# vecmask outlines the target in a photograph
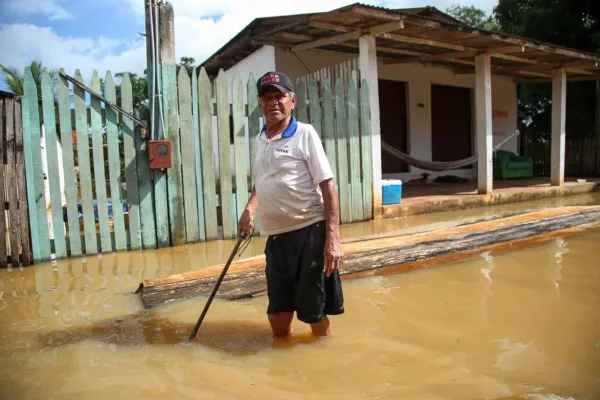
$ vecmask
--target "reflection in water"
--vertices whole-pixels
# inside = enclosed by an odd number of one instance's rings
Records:
[[[274,340],[265,314],[267,297],[231,302],[215,300],[193,343],[185,343],[207,299],[199,297],[146,311],[134,291],[142,278],[164,273],[181,272],[223,262],[235,244],[230,241],[154,251],[131,252],[67,260],[26,268],[0,271],[0,399],[56,398],[81,400],[115,398],[148,399],[180,398],[239,399],[255,398],[318,399],[390,398],[408,399],[596,399],[600,389],[600,284],[599,251],[600,230],[512,253],[482,252],[478,258],[442,268],[345,281],[346,314],[332,318],[334,338],[315,340],[305,325],[294,322],[296,333],[288,339]],[[242,256],[261,254],[264,243],[257,237]],[[415,220],[399,218],[381,230],[394,230]],[[358,234],[363,235],[374,227],[364,224]]]
[[[556,290],[557,295],[560,297],[560,282],[562,278],[562,270],[564,258],[563,256],[569,252],[567,244],[567,240],[561,238],[557,238],[556,243],[557,250],[555,254],[555,262],[553,266],[553,276],[552,281]]]

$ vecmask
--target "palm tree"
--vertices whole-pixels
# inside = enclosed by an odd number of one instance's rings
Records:
[[[16,68],[3,66],[5,65],[0,64],[0,68],[4,80],[10,91],[19,95],[24,95],[24,76],[22,72]],[[37,86],[39,99],[41,100],[41,82],[44,69],[41,61],[32,61],[29,66],[34,80]],[[49,70],[48,72],[54,81],[58,75],[57,70]]]

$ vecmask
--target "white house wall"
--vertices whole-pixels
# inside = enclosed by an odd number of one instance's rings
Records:
[[[432,135],[431,112],[431,84],[437,84],[475,89],[475,74],[457,75],[447,69],[413,64],[379,65],[378,71],[380,79],[404,81],[407,83],[408,99],[408,145],[410,156],[431,162],[431,141]],[[492,98],[494,145],[500,143],[517,130],[517,102],[516,83],[507,78],[492,76]],[[287,73],[293,78],[306,75],[319,69],[357,57],[356,55],[319,51],[298,52],[298,58],[293,54],[275,48],[275,57],[277,70]],[[476,179],[476,168],[468,170],[456,170],[439,173],[427,171],[434,176],[449,174]],[[385,175],[384,178],[397,178],[405,180],[419,176],[423,171],[412,166],[409,173]],[[516,152],[519,137],[515,136],[502,145],[501,149]],[[473,109],[472,116],[473,138],[473,147],[475,150],[475,114]],[[474,94],[472,94],[472,104],[474,104]],[[418,107],[419,102],[423,104],[422,108]]]

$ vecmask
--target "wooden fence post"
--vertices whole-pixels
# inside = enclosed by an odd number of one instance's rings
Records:
[[[186,240],[185,213],[183,192],[183,188],[179,125],[178,120],[177,78],[175,56],[174,19],[173,7],[169,2],[160,3],[159,11],[160,29],[160,56],[162,75],[162,94],[165,124],[164,138],[171,141],[171,158],[172,166],[167,170],[169,223],[172,245],[176,246],[185,244]]]

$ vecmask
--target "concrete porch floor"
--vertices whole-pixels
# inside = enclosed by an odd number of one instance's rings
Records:
[[[435,183],[427,185],[415,186],[403,185],[401,202],[399,204],[383,206],[383,213],[378,219],[384,219],[448,211],[473,208],[563,196],[582,194],[600,191],[600,178],[586,178],[586,183],[578,183],[576,178],[565,178],[565,184],[561,187],[550,186],[550,177],[494,181],[492,193],[485,195],[477,194],[477,184],[476,180],[458,183]]]

